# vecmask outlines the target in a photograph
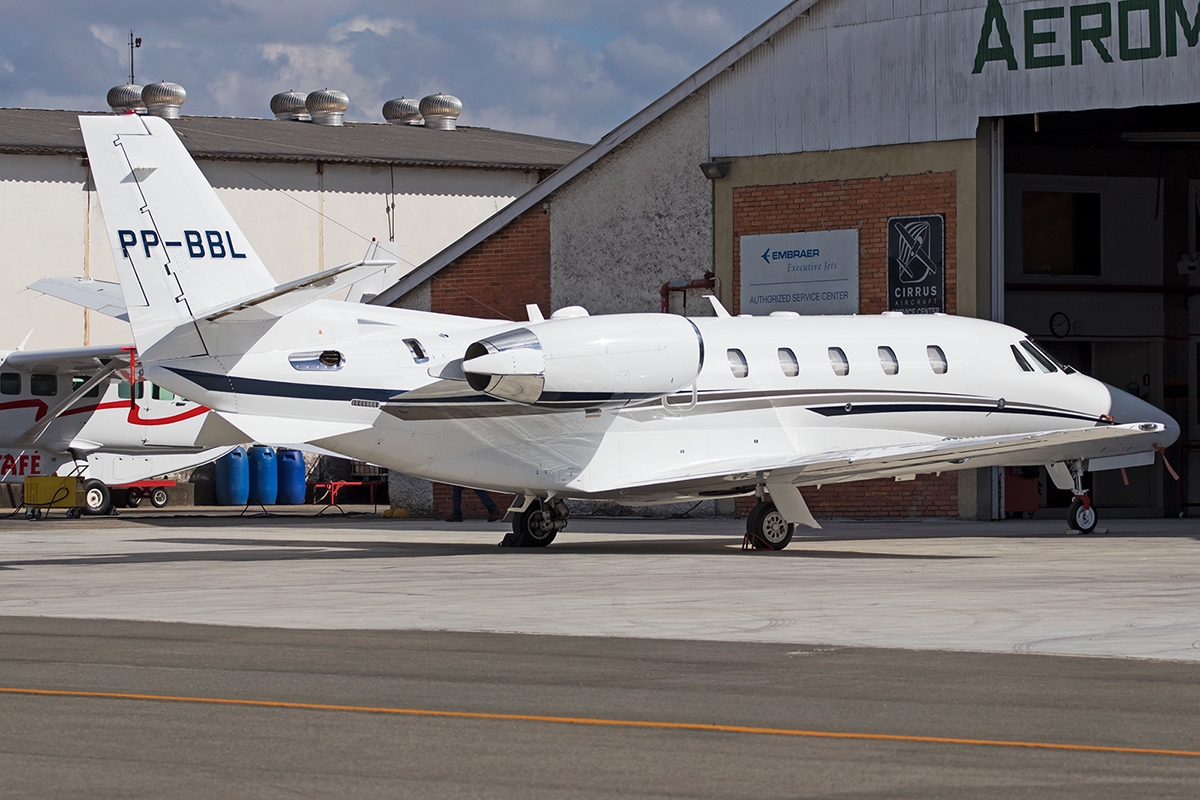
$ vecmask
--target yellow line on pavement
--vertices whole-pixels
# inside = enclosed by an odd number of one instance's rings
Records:
[[[807,730],[733,725],[573,717],[454,711],[223,698],[57,690],[0,687],[0,694],[170,702],[321,711],[332,711],[483,720],[550,723],[575,725],[714,732],[816,738],[966,745],[1122,754],[1200,757],[1200,751],[1174,749],[1144,748],[1026,741]]]

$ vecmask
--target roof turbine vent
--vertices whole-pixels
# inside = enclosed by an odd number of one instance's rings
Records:
[[[463,106],[461,101],[455,96],[438,93],[424,98],[420,101],[419,108],[420,114],[424,117],[426,127],[441,130],[455,130],[456,122],[462,112]]]
[[[305,104],[313,123],[330,126],[342,126],[344,122],[344,114],[348,108],[349,101],[347,95],[340,91],[327,88],[308,93]]]
[[[418,125],[422,123],[423,119],[417,100],[403,97],[387,101],[384,105],[382,111],[385,120],[391,124],[399,124]]]
[[[308,112],[306,106],[306,94],[293,90],[288,90],[274,95],[270,102],[270,108],[276,120],[311,121],[312,117]]]
[[[133,112],[144,113],[146,106],[142,99],[142,87],[135,84],[123,84],[111,88],[107,94],[106,101],[114,114],[123,114]]]
[[[142,89],[141,98],[146,107],[149,114],[169,119],[175,119],[180,117],[180,109],[186,99],[186,91],[181,85],[172,82],[160,81],[146,86]]]

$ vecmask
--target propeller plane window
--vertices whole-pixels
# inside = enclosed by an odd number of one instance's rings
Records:
[[[930,344],[927,348],[927,355],[932,369],[935,374],[946,374],[948,371],[948,361],[944,352],[940,346]]]
[[[786,377],[795,377],[799,375],[800,367],[795,353],[789,348],[778,348],[778,355],[780,366]]]
[[[1018,349],[1016,345],[1010,345],[1010,347],[1015,359],[1022,371],[1027,372],[1033,372],[1034,368],[1031,366]]]
[[[37,396],[56,396],[58,392],[58,382],[57,375],[53,374],[31,374],[30,389],[32,395]]]
[[[82,376],[73,376],[71,390],[75,391],[86,382],[86,378]],[[92,387],[89,391],[85,393],[84,397],[91,398],[96,398],[100,396],[101,385],[99,384]]]
[[[151,399],[169,401],[175,399],[174,393],[157,385],[152,384],[151,389]]]
[[[20,373],[4,373],[0,375],[0,394],[9,395],[19,395],[21,392],[21,386],[22,382]]]
[[[899,362],[893,349],[887,346],[880,346],[877,350],[884,373],[888,375],[896,375],[899,371]]]
[[[131,397],[136,396],[136,399],[142,399],[144,395],[145,386],[143,382],[136,383],[136,389],[131,392],[130,383],[126,381],[122,381],[118,387],[118,395],[119,399],[131,399]]]
[[[830,347],[828,350],[828,356],[834,373],[838,376],[847,376],[850,371],[850,367],[845,351],[838,347]]]
[[[748,363],[742,351],[735,348],[731,348],[727,350],[727,355],[731,370],[735,378],[746,378],[749,372]]]

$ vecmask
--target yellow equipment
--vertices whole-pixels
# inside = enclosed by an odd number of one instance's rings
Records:
[[[24,478],[23,495],[25,505],[29,508],[47,509],[52,508],[83,508],[85,504],[85,479],[81,477],[37,476],[28,476]]]

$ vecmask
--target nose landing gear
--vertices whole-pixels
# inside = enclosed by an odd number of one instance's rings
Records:
[[[1098,520],[1096,511],[1088,492],[1082,486],[1083,468],[1079,462],[1073,462],[1069,467],[1074,484],[1072,491],[1074,498],[1069,509],[1067,522],[1070,527],[1082,534],[1088,534],[1094,531]]]

